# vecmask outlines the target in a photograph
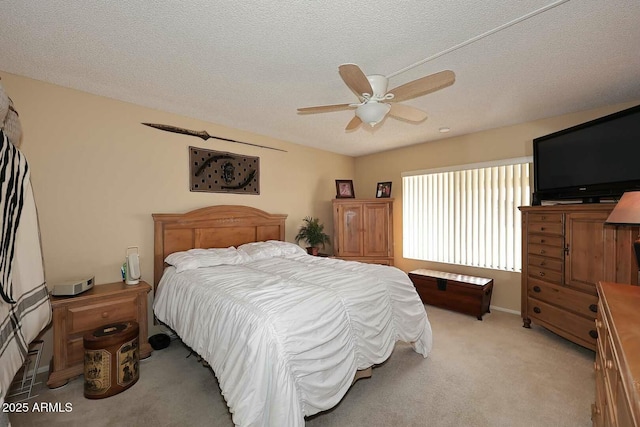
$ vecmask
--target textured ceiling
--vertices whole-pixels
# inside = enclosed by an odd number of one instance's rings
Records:
[[[113,2],[90,0],[23,0],[2,2],[0,17],[0,70],[80,90],[326,150],[356,156],[517,123],[634,100],[640,98],[640,0],[573,0],[556,3],[551,0],[468,0],[462,1],[408,0],[238,1],[172,0]],[[337,70],[342,63],[356,63],[368,74],[391,75],[389,88],[447,68],[457,73],[455,85],[405,103],[428,112],[428,119],[416,125],[389,117],[374,129],[364,126],[348,133],[343,129],[353,116],[352,110],[310,115],[297,115],[297,107],[356,102],[356,98],[342,81]],[[552,4],[559,4],[496,32],[491,31]],[[446,136],[438,132],[439,127],[452,128]]]

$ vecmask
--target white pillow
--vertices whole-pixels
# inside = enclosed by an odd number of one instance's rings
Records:
[[[293,243],[273,240],[270,240],[266,242],[278,247],[281,250],[282,256],[301,255],[308,255],[307,251],[298,245]]]
[[[227,248],[191,249],[187,251],[172,253],[165,258],[165,262],[176,267],[176,272],[180,273],[187,270],[220,265],[232,265],[239,264],[246,261],[245,257],[233,247]]]
[[[238,247],[238,251],[243,253],[253,261],[280,256],[283,254],[279,247],[268,242],[253,242],[244,244]]]
[[[185,251],[186,252],[176,252],[169,255],[164,259],[166,263],[175,267],[177,272],[179,273],[186,270],[196,269],[198,266],[196,258],[192,255]]]

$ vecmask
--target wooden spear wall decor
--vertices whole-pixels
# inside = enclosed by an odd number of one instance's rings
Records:
[[[196,192],[234,193],[260,195],[259,183],[259,174],[260,164],[259,157],[255,157],[199,148],[190,146],[189,150],[190,172],[190,190]]]
[[[144,125],[148,126],[165,131],[199,137],[205,141],[211,138],[231,142],[252,146],[267,149],[279,151],[286,152],[286,150],[265,146],[257,144],[239,141],[210,135],[205,131],[195,131],[169,125],[158,124],[148,123],[141,123]]]

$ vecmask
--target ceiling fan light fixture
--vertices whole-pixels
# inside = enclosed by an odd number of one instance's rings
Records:
[[[416,123],[423,122],[428,117],[425,111],[406,105],[399,104],[399,102],[425,95],[450,86],[456,81],[454,71],[446,70],[416,79],[388,91],[388,77],[383,75],[366,75],[356,64],[349,63],[338,66],[340,76],[349,89],[358,97],[358,103],[329,105],[302,108],[298,108],[298,113],[318,113],[356,108],[355,114],[345,128],[345,132],[357,129],[364,122],[373,127],[385,119],[388,114],[393,118]]]
[[[391,108],[389,104],[382,103],[376,102],[369,102],[358,106],[355,113],[363,122],[368,124],[373,128],[378,122],[382,121]]]

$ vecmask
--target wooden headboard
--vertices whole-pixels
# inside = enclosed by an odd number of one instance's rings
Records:
[[[154,292],[165,268],[164,258],[171,253],[196,248],[223,248],[231,246],[238,246],[245,243],[270,240],[285,240],[285,222],[287,215],[281,214],[271,214],[252,207],[231,205],[220,205],[203,208],[182,214],[152,214],[154,222]]]

